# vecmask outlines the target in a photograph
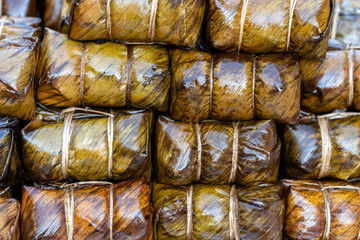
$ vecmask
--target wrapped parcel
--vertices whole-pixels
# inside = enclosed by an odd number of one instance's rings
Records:
[[[103,180],[110,179],[118,181],[144,176],[149,182],[151,171],[150,142],[152,125],[152,113],[141,110],[135,111],[122,111],[104,112],[87,109],[71,109],[65,109],[62,113],[39,109],[37,115],[21,132],[21,136],[23,147],[22,155],[25,177],[35,182],[45,183],[63,181],[70,179],[81,181],[86,180]]]
[[[156,0],[149,1],[147,0],[134,1],[130,0],[76,0],[72,2],[69,26],[69,36],[73,39],[83,41],[89,41],[103,39],[122,42],[133,43],[160,43],[178,45],[190,47],[195,47],[200,36],[202,23],[205,12],[205,0],[186,0],[178,1]]]
[[[282,196],[282,189],[280,185],[266,184],[249,185],[246,187],[239,187],[227,185],[205,185],[173,186],[156,183],[154,183],[153,194],[154,218],[154,233],[155,239],[248,239],[269,240],[267,239],[282,240],[283,223],[285,208],[284,200]]]
[[[0,65],[0,115],[15,117],[22,120],[30,120],[35,112],[34,86],[36,66],[38,58],[39,42],[40,28],[30,38],[28,34],[18,37],[0,38],[0,62],[5,63]]]
[[[334,19],[332,25],[331,38],[336,39],[346,44],[360,45],[360,2],[357,0],[336,0],[335,3]]]
[[[44,14],[43,15],[44,23],[45,27],[47,27],[58,31],[64,33],[68,33],[69,23],[69,19],[71,4],[72,0],[45,0]]]
[[[234,121],[256,119],[274,119],[282,123],[293,124],[298,122],[300,107],[300,72],[298,62],[298,56],[293,54],[268,54],[256,56],[243,53],[223,53],[211,54],[204,52],[189,50],[176,49],[171,51],[172,71],[172,84],[170,113],[175,120],[187,122],[197,122],[207,119]]]
[[[312,179],[331,178],[345,180],[360,178],[360,158],[359,154],[360,148],[359,141],[360,115],[351,113],[339,113],[319,116],[315,119],[309,122],[305,122],[290,126],[283,126],[282,132],[283,146],[283,163],[286,177],[298,179]]]
[[[198,124],[176,122],[168,117],[160,116],[157,123],[155,140],[156,150],[154,168],[158,181],[166,184],[177,185],[187,185],[191,183],[198,182],[206,184],[221,184],[236,183],[242,185],[254,182],[276,182],[278,177],[280,158],[280,152],[281,144],[277,134],[275,121],[271,120],[232,122],[205,121]]]
[[[23,17],[37,17],[39,12],[39,4],[37,0],[1,0],[0,3],[0,18],[3,14],[4,16]]]
[[[39,26],[42,21],[40,18],[34,17],[17,17],[7,16],[4,16],[0,17],[0,23],[4,22],[3,23],[3,27],[2,31],[3,32],[5,31],[6,25],[14,25],[20,27],[29,27],[27,26],[34,27],[39,27]],[[2,38],[4,38],[3,33],[2,33]]]
[[[250,0],[228,1],[208,0],[207,37],[210,45],[220,51],[241,51],[254,54],[269,53],[298,52],[302,57],[311,58],[320,58],[324,57],[327,47],[327,42],[330,36],[330,30],[334,1],[332,0],[276,0],[268,1]]]
[[[303,59],[300,60],[300,68],[302,77],[301,100],[301,106],[304,110],[316,113],[326,113],[331,112],[337,109],[343,109],[350,108],[360,112],[360,47],[349,46],[347,47],[336,42],[332,41],[330,43],[331,47],[327,53],[325,59],[321,60],[311,59],[313,60]]]
[[[315,181],[293,180],[284,180],[285,189],[286,207],[284,237],[286,239],[320,240],[327,239],[357,239],[360,231],[360,186],[359,182],[354,184],[338,181],[333,182],[329,181],[319,182]]]
[[[18,201],[14,199],[6,198],[0,198],[0,239],[5,240],[19,240],[20,238],[20,228],[19,224],[20,218],[20,205]]]
[[[57,239],[61,240],[76,239],[111,239],[115,240],[124,239],[152,239],[153,232],[152,225],[152,207],[150,201],[151,188],[141,179],[136,179],[115,184],[104,182],[84,182],[71,184],[67,184],[61,187],[36,187],[24,186],[21,204],[21,235],[23,239]]]
[[[0,117],[0,185],[13,185],[21,182],[22,172],[21,167],[21,163],[18,154],[17,144],[19,128],[18,124],[19,124],[17,119],[8,117]]]
[[[152,45],[130,46],[109,42],[101,44],[93,43],[83,43],[70,40],[64,35],[46,28],[38,70],[39,86],[37,90],[37,100],[45,106],[68,107],[82,105],[104,107],[136,107],[164,111],[168,110],[169,95],[171,78],[170,73],[168,52],[166,48]]]

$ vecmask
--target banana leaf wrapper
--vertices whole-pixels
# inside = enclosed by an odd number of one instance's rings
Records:
[[[223,53],[213,54],[192,50],[175,49],[170,52],[172,65],[172,82],[170,112],[172,117],[176,120],[187,122],[198,122],[210,118],[218,120],[234,121],[256,119],[274,119],[285,124],[293,124],[298,123],[300,107],[300,73],[297,54],[270,54],[255,56],[243,53]]]
[[[153,194],[154,218],[154,229],[155,239],[259,239],[257,240],[266,239],[282,239],[283,223],[284,219],[285,205],[282,193],[281,185],[267,184],[248,185],[247,187],[238,187],[227,185],[207,185],[173,186],[156,183],[154,183]]]
[[[335,5],[336,4],[332,26],[332,32],[331,37],[340,41],[346,44],[360,45],[360,2],[357,0],[339,0],[335,1]]]
[[[39,27],[42,21],[40,18],[36,17],[17,17],[7,16],[3,16],[1,17],[0,18],[0,24],[3,20],[5,26],[9,24],[14,24],[21,25],[24,27],[28,26],[35,27]],[[27,26],[24,26],[25,25]],[[3,30],[4,32],[4,29]]]
[[[11,187],[7,186],[0,186],[0,199],[3,198],[11,198],[12,196],[12,192]]]
[[[35,38],[39,36],[39,28],[35,28],[29,25],[20,22],[17,23],[14,21],[9,20],[4,23],[2,30],[0,33],[0,43],[2,39],[18,38],[22,39],[31,38]]]
[[[6,15],[16,17],[37,17],[39,14],[39,5],[38,0],[1,0],[0,7],[0,18],[2,14],[3,15]]]
[[[200,36],[201,32],[201,28],[205,12],[205,0],[189,0],[179,1],[157,0],[149,1],[115,0],[111,1],[103,0],[74,0],[71,7],[69,30],[69,34],[70,38],[82,41],[90,41],[102,39],[130,43],[155,43],[170,44],[191,47],[195,47]]]
[[[5,240],[19,240],[20,238],[20,228],[19,224],[20,218],[20,205],[18,201],[14,199],[6,198],[0,198],[0,239]]]
[[[150,200],[151,194],[151,189],[144,181],[144,179],[136,179],[115,184],[101,182],[93,183],[84,182],[76,184],[71,184],[58,188],[24,186],[21,204],[21,233],[22,239],[57,239],[61,240],[72,239],[110,239],[110,234],[114,240],[119,239],[152,239],[153,234],[152,217],[153,212]]]
[[[36,32],[34,37],[11,37],[0,40],[0,62],[5,63],[0,65],[0,115],[11,116],[23,120],[30,120],[35,113],[34,80],[38,58],[40,28]]]
[[[282,140],[283,150],[282,157],[284,165],[285,176],[288,178],[301,179],[312,179],[331,178],[343,180],[355,179],[360,177],[360,157],[358,153],[360,149],[359,141],[360,137],[359,132],[360,120],[360,116],[351,116],[352,113],[341,113],[337,114],[331,114],[329,118],[326,115],[318,116],[317,120],[307,122],[305,121],[296,125],[282,127]]]
[[[39,61],[38,73],[39,85],[37,91],[37,99],[43,106],[68,107],[81,105],[103,107],[133,107],[149,109],[160,111],[167,111],[169,103],[170,81],[171,81],[168,51],[165,47],[147,45],[137,46],[128,46],[117,43],[107,42],[102,44],[77,42],[69,39],[64,35],[49,29],[46,29]]]
[[[18,120],[14,118],[4,117],[0,117],[0,185],[13,185],[21,182],[22,173],[21,167],[21,163],[18,156],[17,144],[19,128],[18,124]]]
[[[300,69],[302,78],[301,87],[301,109],[315,113],[328,113],[338,109],[343,109],[350,108],[356,111],[360,111],[360,49],[349,47],[342,45],[337,42],[331,41],[331,47],[327,53],[326,58],[322,60],[312,59],[313,60],[303,59],[300,60]]]
[[[45,0],[45,7],[43,16],[44,22],[45,27],[52,28],[50,29],[56,30],[62,33],[68,33],[69,27],[69,17],[71,6],[71,4],[72,0]]]
[[[221,184],[236,183],[241,185],[245,185],[254,182],[276,182],[278,177],[280,158],[281,143],[276,131],[276,126],[275,121],[271,120],[250,121],[238,122],[228,122],[206,121],[197,124],[177,122],[165,116],[160,116],[157,122],[155,139],[156,145],[156,154],[154,170],[157,176],[159,182],[172,185],[187,185],[196,182],[207,184]]]
[[[323,181],[323,182],[299,180],[283,180],[285,188],[286,207],[284,235],[284,240],[296,239],[311,240],[334,239],[357,239],[359,234],[360,226],[360,206],[359,183],[350,183],[339,181]]]
[[[113,111],[113,117],[90,112],[82,112],[83,108],[78,112],[68,112],[73,115],[70,125],[66,120],[69,115],[65,115],[65,119],[59,116],[59,112],[40,108],[36,116],[21,132],[21,138],[23,146],[22,159],[25,175],[30,181],[43,183],[67,181],[71,179],[79,181],[90,180],[104,180],[109,179],[119,181],[144,176],[150,182],[151,168],[150,140],[152,131],[153,119],[152,113],[143,110],[133,111]],[[72,130],[68,132],[70,126]]]
[[[261,1],[255,0],[227,1],[208,0],[208,6],[207,29],[207,38],[211,46],[221,51],[241,51],[254,54],[269,53],[298,52],[302,57],[311,58],[320,58],[324,57],[327,49],[327,42],[330,36],[330,30],[334,1],[332,0],[300,0],[296,1],[284,0]]]

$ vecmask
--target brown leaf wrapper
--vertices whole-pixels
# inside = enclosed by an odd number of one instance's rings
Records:
[[[39,86],[37,90],[37,100],[45,106],[68,107],[82,105],[104,107],[135,107],[167,112],[169,103],[170,81],[169,57],[167,49],[159,46],[144,45],[140,46],[130,46],[109,42],[100,44],[94,43],[83,43],[70,40],[64,35],[46,28],[41,51],[38,70]]]
[[[334,17],[332,25],[332,30],[331,37],[340,41],[346,44],[360,45],[360,2],[357,0],[335,0],[335,8]]]
[[[16,17],[37,17],[38,15],[39,8],[39,4],[37,0],[1,0],[2,2],[1,6],[0,7],[0,18],[1,16],[2,15],[6,15]]]
[[[0,39],[0,62],[5,63],[0,65],[0,115],[15,117],[22,120],[30,120],[35,112],[34,85],[34,80],[38,57],[40,28],[32,33],[32,37],[28,37],[30,33],[27,33],[23,36],[19,36]]]
[[[2,30],[0,34],[0,44],[2,40],[2,39],[21,38],[25,39],[28,38],[35,38],[39,36],[39,29],[23,23],[21,22],[15,22],[10,19],[5,21]]]
[[[20,160],[18,156],[17,142],[18,138],[17,139],[19,129],[18,120],[14,118],[4,117],[0,117],[0,185],[13,185],[21,182],[22,171],[21,168],[21,164]]]
[[[359,234],[360,227],[359,223],[360,219],[360,206],[359,183],[353,184],[339,181],[335,182],[327,181],[322,182],[294,180],[283,180],[285,188],[286,206],[285,223],[284,236],[286,240],[295,239],[311,240],[334,239],[357,239]]]
[[[84,182],[77,184],[70,184],[60,188],[52,187],[36,187],[24,186],[21,204],[21,234],[23,239],[57,239],[61,240],[72,239],[110,239],[110,234],[113,240],[120,239],[152,239],[153,234],[152,223],[152,207],[150,201],[151,189],[144,181],[144,179],[135,179],[111,185],[103,182],[91,183]]]
[[[171,44],[190,47],[195,47],[200,36],[202,23],[205,11],[205,0],[190,0],[174,1],[170,0],[136,1],[127,0],[127,1],[87,0],[75,0],[72,4],[70,17],[69,36],[74,39],[82,41],[88,41],[102,39],[130,43],[160,43]]]
[[[39,27],[42,21],[40,18],[34,17],[17,17],[7,16],[3,16],[1,17],[0,18],[0,23],[3,22],[4,22],[4,26],[2,30],[4,32],[6,29],[6,25],[11,24],[20,26],[24,28],[31,26],[29,27]],[[0,38],[4,38],[4,37],[2,32],[2,37]]]
[[[68,33],[69,27],[69,17],[71,5],[72,0],[45,0],[45,6],[43,18],[45,27],[47,27],[58,31],[64,33]]]
[[[356,49],[339,44],[335,42],[331,41],[331,47],[327,53],[325,60],[316,60],[300,59],[300,69],[302,77],[301,88],[301,106],[304,110],[316,113],[326,113],[334,111],[336,109],[342,109],[351,108],[357,111],[360,111],[360,49]]]
[[[156,174],[159,182],[174,185],[187,185],[191,183],[198,182],[206,184],[221,184],[236,183],[242,185],[248,184],[254,182],[276,182],[278,177],[280,157],[280,152],[281,144],[276,131],[275,121],[271,120],[236,122],[227,122],[207,121],[196,124],[177,122],[168,117],[160,116],[157,122],[155,142],[156,142],[156,154],[154,168]]]
[[[289,54],[271,54],[255,56],[242,53],[220,53],[211,55],[209,53],[191,50],[174,49],[170,52],[172,64],[172,85],[170,113],[175,120],[187,122],[198,122],[210,118],[219,120],[234,121],[256,119],[272,119],[289,124],[294,124],[298,122],[300,107],[300,74],[297,55]]]
[[[284,200],[282,196],[282,189],[280,185],[266,184],[249,185],[246,187],[236,188],[229,185],[194,185],[178,187],[156,183],[155,182],[153,190],[154,222],[154,227],[155,239],[260,239],[275,239],[273,240],[282,239],[283,223],[285,208]]]
[[[11,187],[7,186],[0,186],[0,199],[3,198],[11,198],[12,196],[12,192]]]
[[[59,119],[59,112],[39,109],[37,116],[20,132],[23,145],[22,157],[25,176],[32,181],[44,183],[64,181],[71,179],[80,181],[89,180],[103,180],[110,179],[118,181],[144,176],[150,182],[151,170],[150,138],[153,122],[153,116],[151,112],[141,110],[135,111],[113,111],[113,117],[87,112],[80,111],[74,113],[71,123],[67,122],[70,112]]]
[[[211,46],[221,51],[240,51],[257,54],[262,53],[271,53],[298,52],[302,57],[311,58],[321,58],[325,56],[327,46],[327,42],[330,36],[330,24],[333,12],[334,0],[299,0],[295,1],[287,0],[277,0],[265,1],[251,0],[229,1],[208,0],[207,37]]]
[[[20,238],[20,228],[19,224],[20,218],[20,205],[18,201],[14,199],[6,198],[0,198],[0,239],[5,240],[19,240]]]
[[[345,117],[340,116],[331,118],[323,118],[316,121],[312,121],[308,123],[303,123],[291,126],[282,126],[282,132],[283,158],[286,177],[297,179],[309,179],[332,178],[346,180],[360,177],[360,158],[358,153],[360,150],[360,144],[359,146],[360,137],[358,129],[360,125],[360,116],[351,116],[351,113],[344,113]]]

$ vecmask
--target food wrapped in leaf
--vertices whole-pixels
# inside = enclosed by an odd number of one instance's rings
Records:
[[[11,21],[5,21],[2,27],[2,29],[0,29],[0,44],[2,39],[17,38],[21,38],[25,39],[27,38],[38,37],[39,35],[39,29],[33,27],[22,23],[18,23]]]
[[[0,62],[5,64],[0,64],[0,115],[4,115],[18,118],[24,120],[30,120],[35,112],[34,85],[34,80],[38,57],[40,28],[36,32],[34,37],[26,37],[28,36],[0,39]]]
[[[198,182],[206,184],[221,184],[236,183],[242,185],[254,182],[276,182],[278,177],[279,168],[281,143],[276,131],[276,126],[273,120],[248,121],[240,122],[227,122],[205,121],[198,124],[175,122],[168,117],[160,116],[157,123],[155,142],[156,142],[155,172],[160,182],[173,185],[186,185],[194,182]]]
[[[353,184],[340,181],[323,181],[325,182],[298,180],[284,180],[286,204],[284,236],[285,239],[319,240],[330,239],[358,239],[360,230],[360,183]]]
[[[291,124],[297,123],[300,109],[300,74],[297,55],[291,54],[271,54],[255,56],[243,53],[220,53],[212,55],[204,52],[189,50],[176,49],[171,51],[172,71],[172,85],[170,113],[174,119],[187,122],[196,122],[211,118],[219,120],[234,121],[256,119],[274,119],[280,122]]]
[[[157,0],[141,0],[137,1],[129,0],[74,0],[72,3],[69,27],[69,36],[74,39],[84,41],[104,39],[115,41],[130,43],[161,43],[178,45],[190,47],[195,47],[200,36],[202,23],[205,12],[205,0],[183,0],[179,1]]]
[[[330,36],[330,30],[334,1],[332,0],[270,0],[266,1],[260,0],[241,0],[237,1],[215,0],[208,0],[208,6],[207,29],[207,38],[211,46],[222,51],[240,51],[257,54],[262,53],[270,53],[299,52],[301,56],[308,58],[319,58],[324,57],[327,47],[327,42]]]
[[[151,190],[149,186],[144,182],[144,179],[135,179],[115,184],[104,182],[84,182],[72,184],[67,184],[61,187],[36,187],[24,186],[21,204],[21,235],[23,239],[56,239],[60,240],[79,239],[111,239],[115,240],[126,239],[152,239],[153,232],[152,221],[152,208],[150,200]]]
[[[360,139],[360,118],[359,114],[353,113],[336,113],[332,114],[319,116],[315,119],[308,122],[302,122],[296,125],[290,126],[283,126],[282,132],[283,148],[283,157],[285,173],[286,177],[298,179],[311,179],[332,178],[346,180],[360,177],[360,154],[359,156],[360,147],[359,143]]]
[[[350,44],[359,45],[360,43],[360,0],[336,0],[335,3],[334,19],[332,25],[331,38],[336,39],[346,44]]]
[[[19,128],[17,119],[8,117],[0,117],[0,185],[13,185],[21,181],[21,163],[18,156],[17,143],[18,137],[18,132]]]
[[[39,86],[37,90],[37,100],[42,104],[47,106],[66,107],[82,105],[104,107],[121,107],[130,106],[161,111],[168,111],[170,81],[169,56],[166,48],[152,45],[130,46],[109,42],[101,44],[93,43],[83,43],[70,40],[64,35],[47,28],[41,51],[38,70]]]
[[[38,0],[0,0],[0,16],[5,15],[16,17],[25,17],[27,16],[34,17],[38,16],[39,10],[39,4]]]
[[[360,49],[352,46],[347,47],[331,40],[331,47],[327,53],[325,59],[321,60],[312,59],[314,60],[302,59],[300,61],[300,68],[302,79],[301,83],[302,87],[301,102],[301,106],[304,110],[316,113],[326,113],[334,111],[336,109],[342,109],[351,108],[360,112]]]
[[[20,218],[20,205],[18,201],[14,199],[6,198],[0,198],[0,239],[5,240],[19,240],[20,238],[20,228],[19,224]]]
[[[12,192],[11,187],[7,186],[0,186],[0,198],[10,198],[12,196]]]
[[[64,33],[68,33],[69,23],[69,17],[71,5],[72,0],[45,0],[44,19],[44,26],[58,31]]]
[[[101,180],[112,179],[117,181],[144,176],[150,181],[151,169],[150,142],[153,121],[151,112],[141,110],[135,111],[121,111],[105,112],[88,109],[69,108],[60,112],[39,109],[37,116],[20,132],[23,145],[22,157],[25,176],[32,181],[44,183],[62,181],[71,179],[80,181],[85,180]]]
[[[153,190],[154,222],[154,231],[155,239],[236,239],[281,240],[282,236],[285,207],[281,186],[272,184],[264,184],[249,185],[245,187],[239,187],[227,185],[205,185],[173,186],[155,183]]]
[[[7,16],[3,16],[1,17],[0,18],[0,25],[3,25],[3,27],[9,24],[14,24],[25,27],[24,26],[24,25],[34,27],[39,27],[39,26],[42,21],[40,18],[34,17],[15,17]],[[4,29],[3,30],[4,32]]]

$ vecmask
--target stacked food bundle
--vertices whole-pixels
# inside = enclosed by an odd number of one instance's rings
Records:
[[[360,49],[353,37],[358,32],[357,25],[347,23],[359,13],[357,1],[307,0],[242,0],[238,1],[196,0],[167,1],[163,0],[42,0],[44,8],[32,1],[0,0],[0,11],[4,16],[0,20],[0,139],[0,239],[277,239],[357,239],[360,231],[360,183],[354,183],[360,176],[359,163],[360,113],[332,112],[341,109],[360,110]],[[42,11],[44,29],[37,28],[41,21],[33,16]],[[20,200],[9,199],[14,184],[13,196]],[[330,40],[331,35],[341,41]]]

